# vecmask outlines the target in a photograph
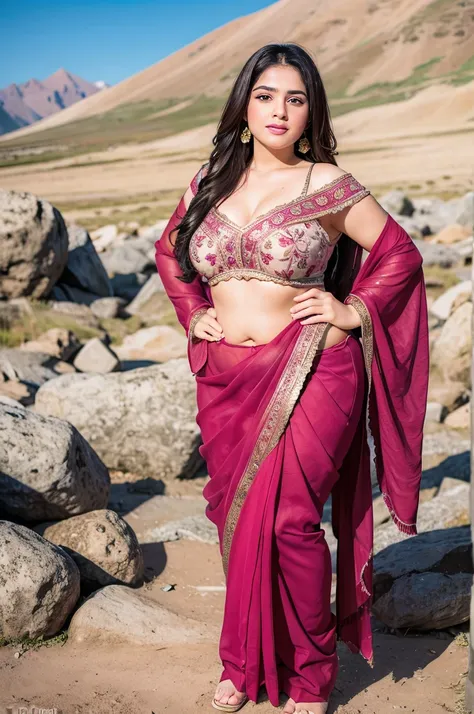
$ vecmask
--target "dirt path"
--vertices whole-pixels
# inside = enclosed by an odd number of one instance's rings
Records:
[[[88,648],[70,643],[28,651],[18,659],[14,658],[15,647],[0,647],[0,707],[17,706],[57,709],[57,714],[153,714],[188,714],[213,711],[210,701],[220,674],[217,641],[203,644],[157,647],[112,647]],[[467,669],[467,647],[458,646],[454,640],[429,637],[397,637],[380,633],[374,630],[375,666],[372,670],[360,656],[352,655],[344,645],[340,645],[340,671],[328,714],[386,714],[397,711],[420,714],[462,713],[459,702],[463,695],[463,674]],[[142,591],[175,612],[220,625],[224,600],[224,592],[201,593],[193,585],[224,585],[223,574],[217,546],[182,540],[164,544],[145,544],[144,550],[148,575],[154,578]],[[277,711],[266,699],[264,693],[259,704],[248,703],[243,711],[267,714]],[[176,583],[176,590],[164,593],[160,588],[167,583]]]

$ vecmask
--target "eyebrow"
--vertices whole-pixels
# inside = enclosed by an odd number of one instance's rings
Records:
[[[259,89],[264,89],[268,91],[270,91],[275,92],[280,91],[276,88],[264,85],[259,85],[259,86],[252,90],[252,91],[256,91]],[[298,94],[302,95],[306,97],[307,96],[305,92],[300,90],[288,90],[287,94]]]

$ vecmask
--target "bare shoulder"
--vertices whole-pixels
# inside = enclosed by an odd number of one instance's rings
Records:
[[[316,191],[319,189],[345,175],[349,172],[340,167],[330,163],[317,162],[314,167],[311,173],[310,191]]]

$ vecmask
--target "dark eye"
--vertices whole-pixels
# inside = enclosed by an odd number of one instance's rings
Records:
[[[266,94],[261,94],[256,97],[257,99],[261,99],[270,97],[270,95]],[[296,97],[291,97],[290,99],[294,100],[301,105],[305,103],[298,98]],[[295,102],[290,102],[293,103]]]

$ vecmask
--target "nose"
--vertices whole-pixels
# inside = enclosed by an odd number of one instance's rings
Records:
[[[281,119],[287,119],[287,114],[286,103],[284,98],[275,100],[274,106],[274,111],[273,113],[274,117],[278,117]]]

